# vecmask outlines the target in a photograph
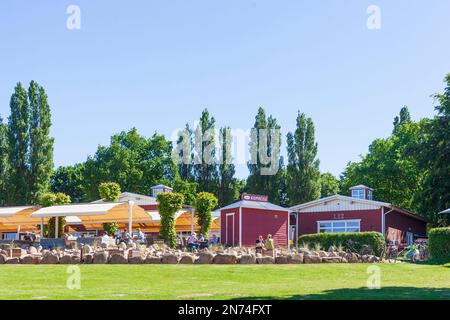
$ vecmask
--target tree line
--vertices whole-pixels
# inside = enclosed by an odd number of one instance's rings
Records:
[[[250,147],[259,150],[262,146],[267,154],[253,153],[247,164],[249,174],[246,179],[235,178],[235,167],[231,153],[231,130],[228,126],[219,129],[218,137],[206,133],[216,130],[216,120],[207,109],[203,110],[196,128],[191,128],[187,123],[175,146],[163,135],[155,133],[150,137],[143,137],[135,128],[112,135],[109,146],[99,146],[94,155],[89,156],[85,162],[53,169],[53,139],[49,135],[51,123],[49,107],[44,89],[32,80],[27,93],[20,83],[16,87],[10,101],[11,114],[5,124],[0,117],[0,204],[5,205],[36,204],[46,191],[68,194],[73,202],[86,202],[100,198],[98,186],[103,182],[117,182],[122,190],[149,195],[151,187],[161,183],[173,187],[175,191],[183,195],[185,203],[194,205],[198,192],[212,192],[218,199],[218,206],[226,205],[236,200],[242,192],[268,195],[271,202],[284,206],[294,205],[339,193],[347,195],[350,185],[365,184],[375,189],[374,196],[376,200],[387,201],[417,213],[436,222],[443,218],[435,213],[450,207],[450,124],[450,74],[445,77],[446,89],[432,97],[436,100],[436,113],[434,117],[413,121],[406,106],[402,108],[399,115],[394,119],[392,133],[388,138],[376,139],[370,144],[368,152],[357,162],[349,162],[339,179],[327,172],[320,172],[317,145],[313,120],[301,112],[297,113],[295,130],[286,135],[287,160],[281,154],[280,144],[273,144],[274,140],[281,141],[280,125],[275,117],[267,114],[261,106],[257,111],[250,138]],[[220,161],[194,161],[206,151],[211,153],[213,159],[220,157]],[[275,134],[262,139],[259,129],[266,129]],[[275,174],[264,174],[267,168],[277,167]],[[188,159],[193,161],[174,162],[174,157],[180,159]],[[215,139],[219,139],[220,148],[216,149]]]

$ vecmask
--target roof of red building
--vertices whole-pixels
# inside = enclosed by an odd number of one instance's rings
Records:
[[[269,202],[265,202],[246,200],[240,200],[229,205],[221,208],[217,210],[223,210],[237,208],[241,207],[258,209],[262,209],[280,211],[289,211],[289,209],[273,204]]]

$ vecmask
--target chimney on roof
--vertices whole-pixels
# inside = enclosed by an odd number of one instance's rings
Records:
[[[349,189],[351,193],[351,197],[354,198],[368,200],[373,200],[373,189],[364,185],[359,185],[351,187]]]
[[[161,184],[162,185],[158,185],[151,187],[151,189],[152,197],[156,198],[158,194],[158,193],[165,192],[173,192],[173,190],[172,188]]]

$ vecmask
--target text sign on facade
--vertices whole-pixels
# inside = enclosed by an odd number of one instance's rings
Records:
[[[264,202],[268,202],[268,196],[266,195],[262,195],[246,194],[242,194],[241,199],[242,200],[255,201]]]

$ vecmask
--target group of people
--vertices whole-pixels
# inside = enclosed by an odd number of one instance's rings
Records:
[[[215,245],[218,243],[218,239],[216,235],[214,233],[213,236],[209,240],[205,238],[203,234],[199,234],[199,236],[194,232],[192,232],[190,236],[187,239],[187,246],[189,250],[193,251],[199,249],[204,249],[208,247],[210,245]],[[181,248],[183,245],[183,240],[180,235],[177,239],[177,243]]]
[[[256,241],[256,253],[264,253],[264,251],[273,251],[274,247],[274,244],[273,239],[271,234],[268,234],[266,241],[261,234]]]
[[[23,235],[23,240],[25,241],[36,242],[37,238],[37,236],[35,232],[34,231],[30,232],[28,230],[24,236]]]
[[[123,243],[128,244],[134,242],[140,244],[146,244],[146,237],[145,235],[140,228],[138,228],[136,234],[130,234],[125,228],[121,233],[119,229],[117,233],[116,232],[115,241],[117,245],[118,245],[123,242]]]

